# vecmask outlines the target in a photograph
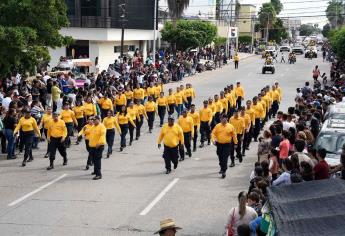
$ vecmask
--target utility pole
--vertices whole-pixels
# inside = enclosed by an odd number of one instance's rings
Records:
[[[157,29],[157,12],[158,6],[157,8],[158,3],[157,0],[155,0],[154,3],[154,21],[153,19],[154,23],[154,31],[153,48],[153,59],[152,59],[154,66],[155,64],[155,59],[156,45]]]
[[[121,52],[120,56],[122,60],[123,59],[124,51],[124,37],[125,25],[126,9],[126,0],[121,0],[123,1],[122,4],[119,5],[120,14],[122,31],[121,32]]]

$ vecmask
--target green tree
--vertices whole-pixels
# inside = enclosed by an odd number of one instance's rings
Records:
[[[272,27],[276,20],[276,15],[277,15],[274,7],[272,3],[263,3],[258,13],[259,19],[259,21],[261,25],[264,29],[268,28],[268,29],[272,28]],[[265,33],[266,35],[266,31],[265,29]]]
[[[216,36],[213,40],[214,45],[217,46],[222,46],[226,44],[227,40],[227,38],[225,37]]]
[[[306,24],[302,24],[300,28],[300,35],[303,36],[309,36],[313,34],[315,32],[315,28],[311,25]]]
[[[338,30],[334,30],[329,33],[330,37],[330,40],[332,47],[339,58],[339,59],[344,60],[345,60],[345,27],[342,28]]]
[[[48,48],[60,47],[69,43],[71,39],[67,37],[63,37],[59,32],[60,28],[68,25],[68,20],[66,15],[67,11],[64,0],[28,0],[24,1],[14,0],[4,0],[0,2],[0,77],[4,77],[9,73],[15,71],[25,72],[26,71],[34,72],[35,66],[42,61],[49,61],[50,58]]]
[[[169,11],[169,13],[173,20],[175,20],[179,19],[182,15],[185,9],[189,6],[190,2],[190,0],[167,0]]]
[[[240,44],[241,43],[251,44],[252,38],[251,36],[245,35],[243,36],[239,36],[238,40]]]
[[[328,22],[327,24],[323,26],[322,33],[324,37],[328,37],[330,30],[331,30],[330,25]]]
[[[283,7],[283,4],[279,1],[281,0],[271,0],[270,2],[273,6],[277,15],[282,11]]]
[[[269,39],[278,43],[279,43],[283,40],[288,38],[288,34],[284,26],[283,25],[283,21],[279,18],[277,18],[273,26],[273,29],[271,29],[269,35]]]
[[[172,44],[176,44],[177,49],[184,50],[188,48],[202,47],[207,45],[211,43],[215,38],[217,34],[217,27],[210,22],[194,20],[180,20],[176,22],[176,26],[174,26],[172,22],[166,22],[161,32],[163,40],[168,42]]]
[[[345,19],[343,11],[345,6],[344,5],[341,1],[337,0],[331,0],[328,4],[326,11],[326,15],[330,23],[331,28],[335,28],[344,24],[345,24]]]

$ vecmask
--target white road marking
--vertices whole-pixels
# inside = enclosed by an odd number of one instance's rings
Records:
[[[9,207],[14,206],[28,198],[41,191],[53,184],[57,182],[67,176],[67,174],[64,174],[59,177],[53,180],[42,186],[31,192],[16,200],[8,204]]]
[[[201,159],[199,158],[193,158],[194,160],[199,161]]]
[[[166,186],[160,194],[138,215],[144,216],[148,213],[149,213],[152,208],[158,203],[171,188],[178,182],[179,178],[175,178],[172,182],[170,182],[168,186]]]

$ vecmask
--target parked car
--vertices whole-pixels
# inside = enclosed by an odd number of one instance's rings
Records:
[[[299,54],[303,55],[304,54],[304,50],[303,46],[299,45],[297,45],[292,48],[292,52],[296,53],[294,54]]]
[[[280,47],[280,52],[285,52],[283,51],[287,52],[291,52],[291,50],[292,50],[290,46],[286,45],[284,45]]]

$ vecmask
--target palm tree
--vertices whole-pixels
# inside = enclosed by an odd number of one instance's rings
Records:
[[[167,0],[169,11],[169,13],[173,21],[173,22],[180,18],[182,15],[185,9],[189,6],[190,2],[190,0]]]

